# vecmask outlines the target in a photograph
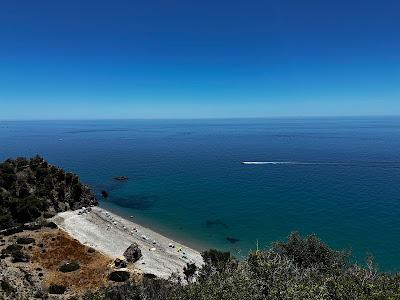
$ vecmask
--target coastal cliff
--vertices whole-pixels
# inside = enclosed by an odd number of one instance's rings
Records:
[[[49,217],[61,211],[74,210],[83,207],[97,205],[97,201],[94,195],[88,186],[81,183],[78,176],[48,163],[41,156],[36,156],[29,159],[20,157],[15,159],[8,159],[0,164],[0,230],[25,223],[34,221],[42,217]]]

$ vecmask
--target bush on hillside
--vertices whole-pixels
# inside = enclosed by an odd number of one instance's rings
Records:
[[[35,239],[30,237],[19,237],[17,240],[17,244],[22,245],[27,245],[35,242]]]
[[[288,242],[276,242],[273,246],[273,251],[274,251],[293,260],[296,264],[304,268],[313,267],[323,270],[334,269],[345,267],[349,262],[348,260],[350,253],[340,251],[336,251],[330,248],[315,235],[311,235],[303,239],[298,232],[293,232],[288,238]]]
[[[67,288],[65,286],[61,285],[50,285],[49,288],[49,294],[64,294]]]
[[[186,281],[190,282],[195,274],[197,269],[197,266],[193,263],[187,263],[186,267],[184,267],[183,272],[185,276]]]
[[[69,262],[60,266],[59,271],[64,273],[71,272],[78,270],[80,267],[80,265],[76,262]]]
[[[111,272],[108,277],[109,279],[110,280],[116,282],[122,282],[127,281],[130,277],[130,273],[126,271],[113,271],[115,272]]]
[[[204,260],[204,266],[200,270],[199,275],[200,279],[206,278],[215,273],[220,273],[226,270],[236,269],[238,263],[236,259],[231,256],[230,252],[224,252],[212,249],[202,252],[202,256]]]
[[[26,253],[21,250],[15,250],[11,252],[12,261],[13,263],[22,262],[29,262],[30,258]]]
[[[273,245],[271,249],[251,253],[246,260],[239,262],[232,258],[229,253],[212,250],[203,253],[205,264],[200,270],[200,277],[191,283],[182,285],[173,280],[167,281],[159,279],[145,279],[141,285],[134,285],[130,283],[101,290],[95,294],[97,298],[86,299],[144,299],[173,300],[247,300],[251,299],[262,300],[315,300],[389,300],[400,299],[400,275],[383,273],[378,272],[373,263],[369,262],[365,267],[352,264],[347,253],[334,250],[330,248],[316,237],[312,236],[302,238],[298,233],[294,233],[288,237],[288,242],[279,242]]]

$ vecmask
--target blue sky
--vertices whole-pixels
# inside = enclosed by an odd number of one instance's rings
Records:
[[[100,1],[13,0],[0,2],[0,119],[86,119],[109,118],[188,118],[375,115],[400,115],[400,1],[354,1],[293,0],[199,1]]]

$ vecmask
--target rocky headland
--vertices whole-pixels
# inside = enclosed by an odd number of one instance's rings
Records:
[[[25,223],[52,216],[59,212],[97,205],[97,200],[89,187],[81,182],[78,176],[48,163],[41,156],[36,156],[30,159],[20,157],[15,159],[8,159],[0,164],[0,230],[15,226],[19,226]]]

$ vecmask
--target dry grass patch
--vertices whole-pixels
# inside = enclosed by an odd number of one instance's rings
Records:
[[[43,284],[47,287],[51,285],[61,285],[66,286],[72,293],[81,293],[90,290],[95,290],[109,283],[107,276],[111,270],[110,265],[111,259],[97,251],[93,252],[87,251],[90,249],[83,245],[78,241],[72,238],[61,230],[51,230],[38,233],[36,244],[43,244],[43,247],[35,247],[32,257],[32,261],[40,265],[44,270],[45,275],[43,279]],[[59,271],[60,266],[70,262],[79,263],[79,269],[75,271],[66,273]]]

